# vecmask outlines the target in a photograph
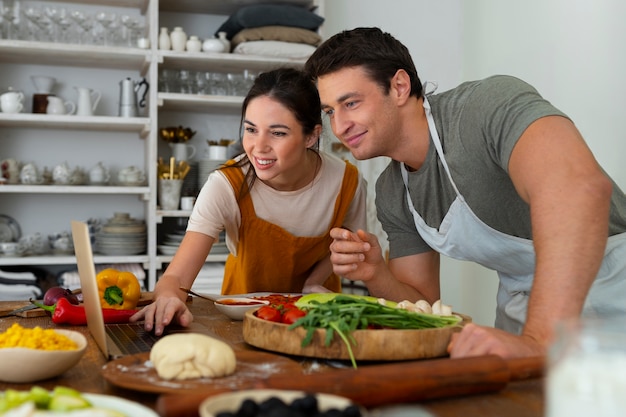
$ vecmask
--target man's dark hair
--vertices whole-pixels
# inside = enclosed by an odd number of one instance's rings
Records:
[[[366,72],[383,90],[385,94],[389,93],[391,79],[399,69],[405,70],[411,79],[411,96],[422,97],[422,85],[417,73],[414,63],[408,50],[404,45],[388,33],[383,32],[378,28],[355,28],[357,29],[343,31],[333,36],[320,45],[306,62],[304,69],[308,76],[315,81],[320,77],[348,67],[362,67]]]

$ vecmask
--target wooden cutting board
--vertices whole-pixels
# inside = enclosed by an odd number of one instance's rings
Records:
[[[469,316],[460,315],[463,319],[460,325],[445,328],[414,330],[379,329],[375,330],[358,330],[351,333],[357,343],[351,347],[355,360],[388,361],[433,358],[447,356],[446,350],[452,334],[461,330],[461,325],[471,321]],[[260,319],[254,315],[254,311],[247,311],[243,321],[243,337],[247,343],[256,347],[286,354],[318,358],[350,360],[348,348],[341,338],[336,333],[330,346],[325,346],[324,342],[326,334],[326,330],[320,329],[316,330],[311,344],[302,348],[302,342],[307,332],[302,328],[289,330],[288,325]]]
[[[31,304],[29,300],[21,300],[17,301],[3,301],[0,305],[0,317],[1,317],[15,310]],[[29,318],[30,317],[41,317],[47,315],[46,311],[40,308],[34,308],[36,309],[29,310],[15,314],[16,316]],[[142,292],[140,299],[138,303],[138,307],[141,307],[151,303],[153,298],[153,292]],[[190,301],[192,297],[188,297],[188,301]]]
[[[1,317],[17,309],[27,306],[31,304],[29,301],[2,301],[0,308],[0,317]],[[47,315],[46,311],[40,308],[33,309],[22,312],[15,314],[15,316],[22,317],[39,317]]]

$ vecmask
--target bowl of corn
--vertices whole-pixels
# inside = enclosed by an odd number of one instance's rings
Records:
[[[0,381],[15,383],[29,383],[59,376],[77,364],[85,352],[87,345],[87,340],[81,332],[61,329],[44,329],[40,327],[26,328],[15,323],[9,328],[0,334]]]

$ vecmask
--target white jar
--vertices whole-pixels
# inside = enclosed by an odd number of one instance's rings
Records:
[[[219,39],[213,38],[208,38],[203,42],[202,49],[205,52],[212,52],[216,53],[223,52],[225,51],[224,46],[224,45]]]
[[[189,39],[186,44],[186,48],[188,52],[200,52],[202,48],[202,43],[198,38],[197,36],[190,36]]]
[[[231,48],[231,44],[229,40],[227,39],[226,34],[227,36],[226,32],[220,31],[222,32],[218,32],[218,39],[223,43],[224,47],[224,52],[225,52],[229,53]]]
[[[170,50],[171,48],[171,43],[170,36],[168,30],[169,29],[165,27],[161,27],[163,28],[160,28],[160,32],[158,42],[159,49],[164,50]]]
[[[181,27],[175,27],[173,31],[171,32],[170,37],[172,49],[179,52],[185,51],[187,39],[187,35],[186,34]]]

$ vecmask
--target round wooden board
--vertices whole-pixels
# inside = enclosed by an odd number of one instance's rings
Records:
[[[296,375],[302,372],[301,364],[288,358],[261,351],[247,350],[236,350],[237,366],[234,374],[219,378],[202,378],[183,380],[165,380],[159,377],[149,358],[150,352],[130,355],[109,362],[103,367],[101,372],[105,380],[116,386],[137,391],[153,393],[190,393],[200,391],[210,394],[226,391],[255,388],[258,381],[263,380],[276,373]]]
[[[446,348],[453,333],[461,330],[462,325],[471,321],[470,317],[458,314],[462,319],[460,325],[443,328],[414,330],[379,329],[375,330],[357,330],[351,333],[357,343],[351,347],[355,360],[389,361],[409,360],[447,356]],[[288,325],[260,319],[254,315],[254,311],[248,311],[244,317],[243,324],[243,338],[249,344],[256,347],[285,354],[319,358],[349,360],[350,356],[347,347],[341,338],[336,333],[329,347],[324,345],[326,331],[322,329],[316,330],[311,344],[305,347],[300,346],[307,332],[300,327],[289,331]]]

